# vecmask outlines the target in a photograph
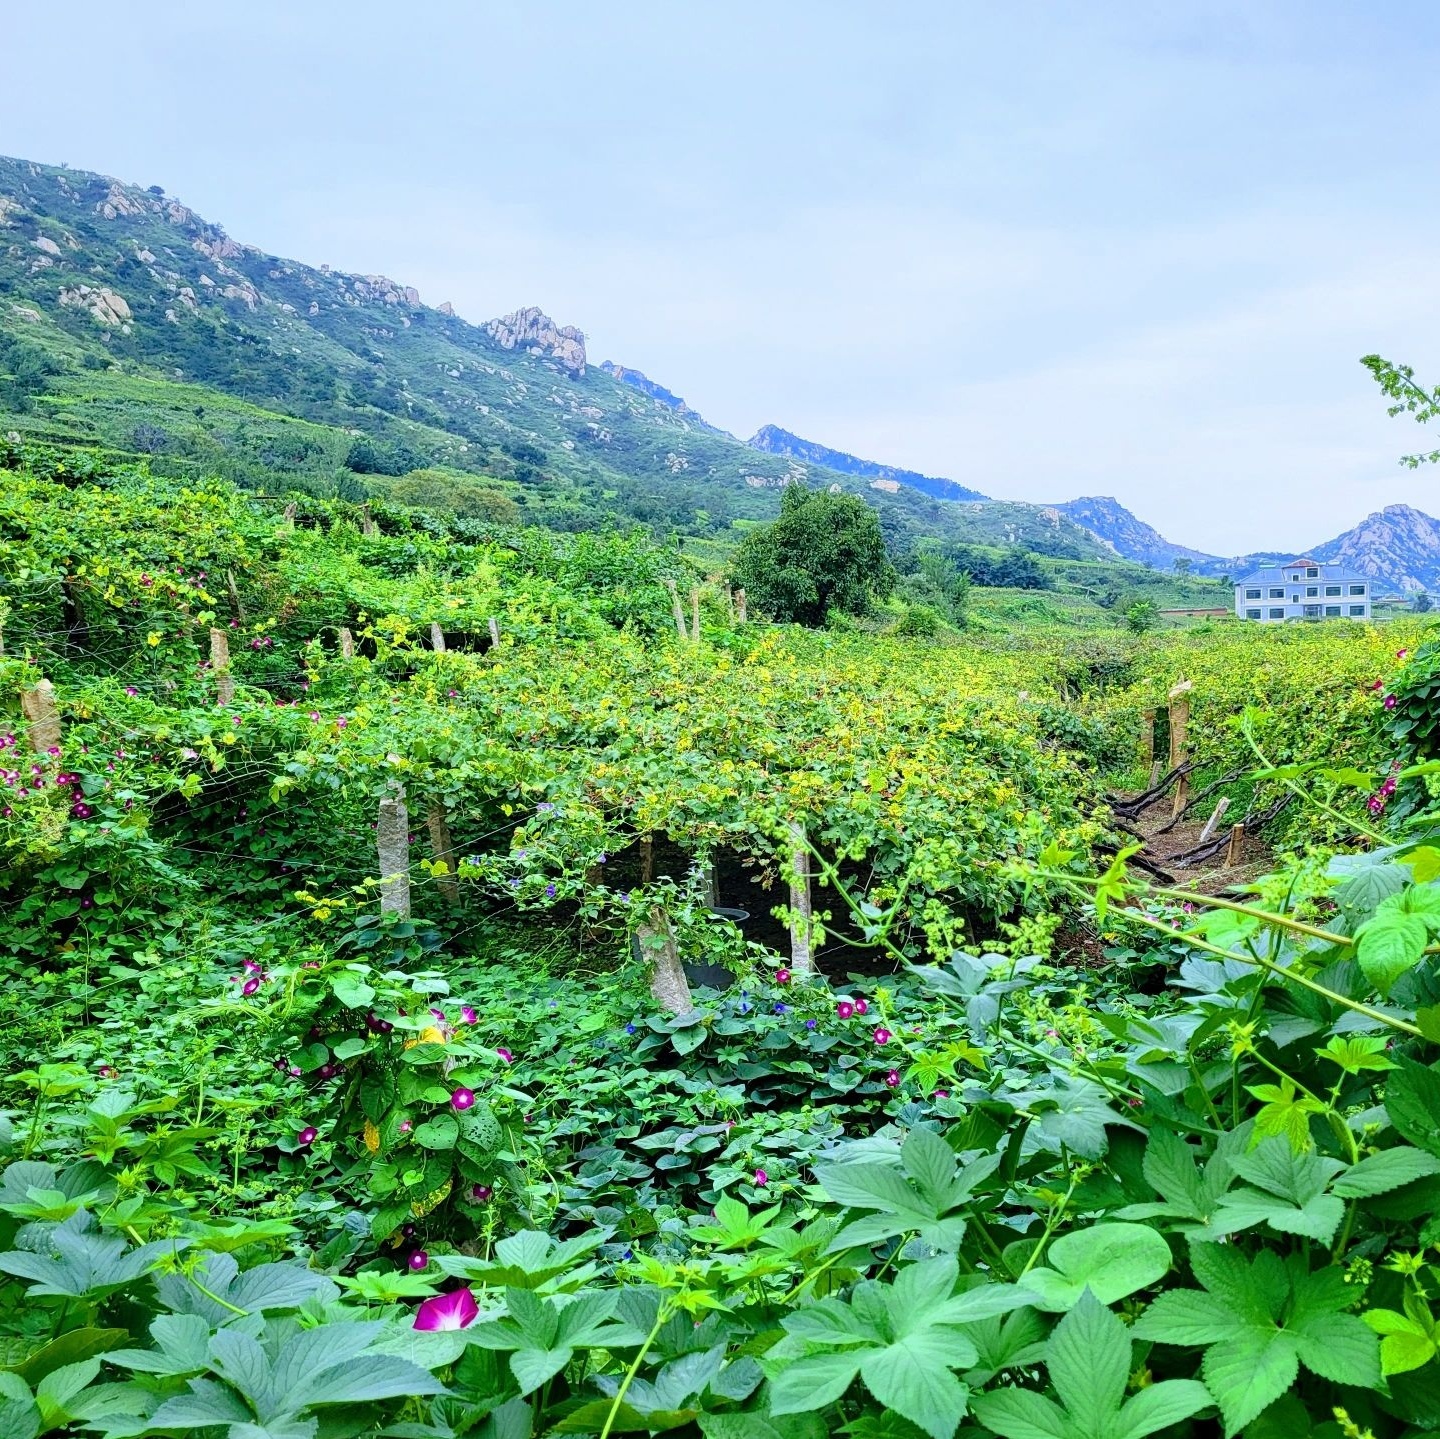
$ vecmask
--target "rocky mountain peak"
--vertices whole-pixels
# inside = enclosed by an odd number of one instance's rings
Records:
[[[577,378],[584,375],[587,361],[584,334],[574,326],[559,326],[538,307],[530,306],[490,321],[481,327],[501,348],[509,350],[520,348],[534,354],[553,359],[566,371]]]

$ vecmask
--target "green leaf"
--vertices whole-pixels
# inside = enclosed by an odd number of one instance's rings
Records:
[[[968,1389],[951,1374],[946,1363],[968,1362],[956,1355],[939,1331],[912,1335],[862,1357],[861,1374],[867,1388],[880,1403],[914,1422],[934,1439],[951,1439],[967,1409]]]
[[[1128,1377],[1131,1346],[1129,1334],[1119,1319],[1103,1306],[1092,1290],[1086,1288],[1065,1318],[1056,1327],[1047,1346],[1046,1361],[1049,1376],[1074,1425],[1083,1432],[1100,1432],[1120,1407]]]
[[[35,1439],[41,1432],[41,1415],[28,1386],[13,1373],[0,1372],[0,1433],[8,1439]]]
[[[842,1398],[860,1372],[860,1355],[853,1351],[814,1355],[789,1362],[783,1370],[770,1384],[770,1406],[772,1414],[781,1415],[804,1413],[820,1409]]]
[[[1440,1173],[1440,1159],[1419,1149],[1397,1147],[1365,1157],[1338,1177],[1331,1186],[1332,1193],[1343,1198],[1363,1198],[1385,1193],[1420,1178]]]
[[[1034,1268],[1025,1278],[1025,1286],[1037,1293],[1036,1307],[1054,1312],[1070,1310],[1088,1287],[1101,1305],[1112,1303],[1160,1280],[1171,1267],[1171,1252],[1164,1238],[1146,1225],[1109,1222],[1066,1234],[1052,1244],[1048,1252],[1049,1266]]]
[[[1440,1158],[1440,1071],[1425,1066],[1407,1057],[1399,1056],[1398,1069],[1387,1078],[1384,1099],[1385,1110],[1396,1130],[1407,1140],[1433,1155]]]
[[[1381,913],[1361,927],[1356,936],[1355,954],[1362,972],[1382,996],[1387,994],[1396,981],[1419,961],[1428,942],[1429,932],[1426,922],[1420,915],[1395,911],[1385,912],[1383,905]]]
[[[704,1439],[826,1439],[828,1431],[824,1421],[814,1414],[774,1416],[751,1413],[701,1414],[697,1421]]]

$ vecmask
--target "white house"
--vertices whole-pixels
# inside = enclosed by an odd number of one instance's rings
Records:
[[[1289,620],[1370,619],[1372,581],[1340,564],[1299,558],[1284,564],[1259,569],[1235,583],[1235,613],[1239,619],[1271,623]]]

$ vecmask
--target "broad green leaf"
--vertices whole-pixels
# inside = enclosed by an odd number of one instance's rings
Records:
[[[1071,1310],[1088,1287],[1101,1305],[1112,1303],[1160,1280],[1171,1268],[1170,1248],[1162,1236],[1148,1226],[1111,1222],[1072,1232],[1056,1240],[1047,1252],[1048,1266],[1034,1268],[1024,1279],[1025,1287],[1037,1293],[1036,1307],[1053,1312]]]
[[[922,1334],[906,1337],[882,1349],[871,1351],[862,1358],[861,1374],[867,1388],[879,1402],[915,1423],[934,1439],[951,1439],[967,1407],[968,1391],[945,1365],[970,1362],[955,1355],[937,1331],[931,1339]],[[969,1359],[976,1357],[972,1348]]]
[[[1428,941],[1429,931],[1425,920],[1417,914],[1382,911],[1360,928],[1356,936],[1355,955],[1363,973],[1381,995],[1387,995],[1395,982],[1419,961]]]
[[[783,1371],[771,1381],[769,1395],[771,1413],[778,1415],[804,1413],[823,1408],[843,1396],[860,1372],[860,1354],[852,1349],[844,1352],[821,1354],[788,1362]]]
[[[814,1414],[800,1414],[780,1416],[751,1413],[701,1414],[697,1421],[704,1439],[826,1439],[828,1431],[824,1421]]]
[[[1406,1139],[1432,1155],[1440,1157],[1440,1071],[1425,1066],[1404,1056],[1397,1059],[1398,1067],[1386,1080],[1384,1107],[1394,1127]]]
[[[34,1439],[41,1433],[42,1417],[28,1386],[14,1374],[0,1371],[0,1433],[8,1439]]]
[[[1331,1192],[1343,1198],[1364,1198],[1384,1193],[1423,1177],[1440,1173],[1440,1159],[1422,1150],[1405,1147],[1396,1147],[1365,1157],[1340,1175],[1331,1186]]]

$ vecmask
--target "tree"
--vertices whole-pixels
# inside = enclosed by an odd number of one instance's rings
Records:
[[[1412,603],[1413,611],[1419,613],[1429,613],[1433,607],[1433,602],[1427,592],[1421,591],[1415,597]]]
[[[854,496],[809,490],[802,484],[791,484],[782,496],[781,515],[773,524],[750,532],[740,544],[734,562],[734,581],[745,588],[755,605],[777,620],[820,625],[831,609],[862,615],[875,599],[889,596],[897,582],[875,511]]]
[[[1192,562],[1189,558],[1177,556],[1173,562],[1173,570],[1175,575],[1179,578],[1186,578],[1190,575]]]
[[[1159,610],[1153,600],[1140,598],[1128,606],[1125,612],[1125,619],[1127,627],[1132,633],[1141,634],[1153,629],[1159,621]]]

